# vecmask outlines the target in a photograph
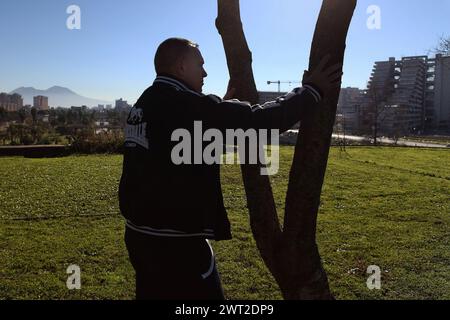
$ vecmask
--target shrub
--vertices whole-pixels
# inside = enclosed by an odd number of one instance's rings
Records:
[[[71,151],[75,153],[93,154],[100,153],[123,153],[123,148],[124,138],[122,133],[113,132],[105,133],[94,134],[86,136],[86,134],[75,135],[72,142],[70,146]]]

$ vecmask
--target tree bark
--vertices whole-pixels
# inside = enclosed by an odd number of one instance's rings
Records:
[[[325,174],[340,88],[328,93],[323,102],[315,108],[308,109],[305,118],[302,122],[290,174],[286,205],[283,232],[280,225],[269,179],[269,177],[260,175],[259,165],[241,165],[250,216],[250,223],[254,237],[262,258],[277,282],[285,299],[333,299],[316,243],[316,225],[321,192]],[[221,36],[225,50],[232,86],[237,89],[236,98],[253,103],[257,103],[257,93],[252,70],[252,56],[246,41],[240,17],[239,0],[218,0],[219,11],[216,26]],[[331,54],[329,65],[343,61],[347,34],[356,4],[356,0],[324,0],[322,5],[315,32],[310,55],[310,71],[314,68],[325,55]]]

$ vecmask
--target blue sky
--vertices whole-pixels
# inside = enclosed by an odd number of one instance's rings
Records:
[[[0,5],[0,91],[10,91],[21,86],[32,86],[41,90],[56,85],[68,87],[81,95],[110,101],[122,97],[134,103],[144,89],[154,80],[153,57],[158,44],[165,39],[172,36],[186,37],[198,42],[205,60],[205,67],[208,73],[204,88],[205,93],[224,94],[228,81],[228,74],[221,39],[214,24],[217,13],[217,0],[130,0],[126,1],[96,0],[1,0]],[[450,23],[448,17],[450,10],[450,0],[360,0],[349,33],[344,71],[343,86],[365,87],[374,61],[395,57],[425,54],[436,45],[440,36],[450,34]],[[253,54],[253,66],[258,89],[277,91],[277,85],[267,86],[266,80],[299,80],[308,64],[308,57],[315,24],[320,7],[321,0],[241,0],[241,13],[247,39]],[[81,30],[70,30],[66,29],[67,7],[74,4],[81,8]],[[365,24],[369,16],[366,11],[370,5],[378,5],[381,10],[381,30],[369,30]],[[283,85],[282,90],[290,90],[293,86]]]

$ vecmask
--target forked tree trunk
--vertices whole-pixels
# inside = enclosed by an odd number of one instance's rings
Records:
[[[287,192],[284,225],[282,230],[279,221],[269,178],[260,174],[260,167],[256,165],[241,165],[249,210],[251,227],[258,248],[265,263],[277,282],[285,299],[333,299],[316,243],[316,224],[321,192],[325,174],[340,88],[328,93],[322,104],[308,111],[302,124],[295,151]],[[225,50],[232,86],[236,88],[236,98],[257,104],[258,96],[252,70],[252,56],[246,41],[240,17],[239,0],[218,0],[218,15],[216,26],[222,38]],[[343,61],[347,34],[356,4],[356,0],[324,0],[322,5],[313,40],[310,58],[310,70],[314,68],[327,53],[332,55],[329,65]]]

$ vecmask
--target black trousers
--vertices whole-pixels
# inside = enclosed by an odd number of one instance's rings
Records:
[[[125,241],[131,263],[135,271],[136,277],[136,300],[225,300],[212,249],[206,239],[200,239],[161,237],[153,236],[137,232],[126,227],[125,234]]]

